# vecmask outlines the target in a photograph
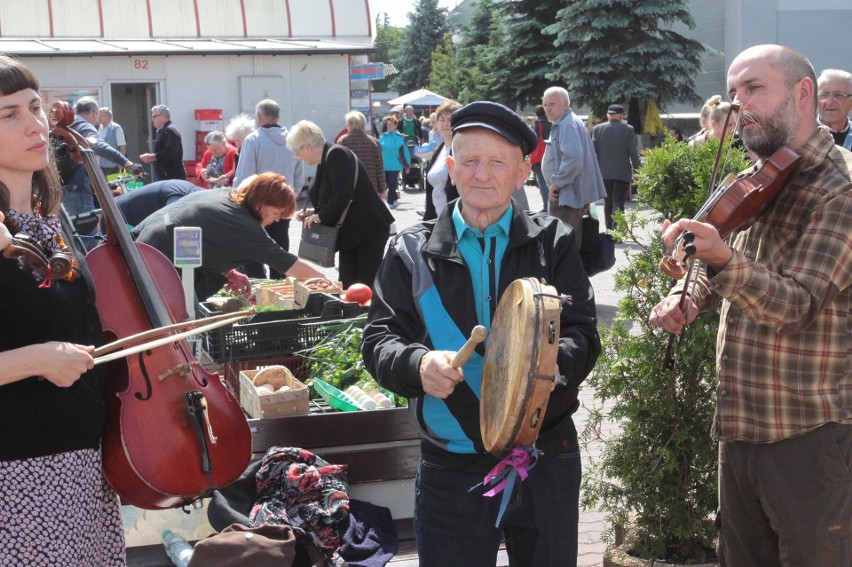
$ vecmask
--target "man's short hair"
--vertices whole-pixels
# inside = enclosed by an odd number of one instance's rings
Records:
[[[826,83],[833,80],[845,80],[848,84],[850,90],[852,90],[852,73],[839,69],[826,69],[822,71],[817,80],[817,86],[820,87]]]
[[[570,104],[570,99],[568,91],[563,87],[558,86],[550,87],[544,91],[543,96],[544,97],[550,94],[557,94],[561,98],[566,101]]]
[[[280,105],[272,99],[265,99],[257,103],[256,108],[256,113],[263,117],[277,120],[280,116]]]
[[[157,105],[152,108],[152,113],[164,115],[166,118],[170,118],[170,110],[168,106],[164,105]]]
[[[812,81],[815,89],[817,88],[817,80],[815,71],[813,66],[805,55],[789,47],[783,47],[776,56],[770,61],[781,73],[784,78],[785,84],[788,89],[791,89],[795,84],[803,79],[808,78]],[[816,111],[817,105],[817,100],[816,93],[814,93],[813,109]]]
[[[90,97],[81,97],[76,103],[74,107],[76,113],[81,115],[86,114],[99,110],[98,103],[94,98]]]
[[[111,120],[113,116],[112,112],[109,107],[99,107],[99,112],[104,114],[108,116]]]

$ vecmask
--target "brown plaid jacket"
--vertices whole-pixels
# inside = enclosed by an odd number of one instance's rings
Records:
[[[719,298],[723,300],[717,346],[717,406],[713,435],[720,440],[768,443],[800,435],[830,422],[852,423],[852,377],[849,370],[852,359],[852,292],[852,153],[838,147],[826,129],[822,128],[798,151],[802,157],[798,170],[764,213],[748,228],[734,234],[732,258],[727,266],[709,278],[702,278],[692,297],[704,312]]]
[[[378,193],[383,194],[387,189],[382,154],[378,141],[368,135],[362,130],[355,130],[341,137],[338,143],[352,150],[362,163]]]

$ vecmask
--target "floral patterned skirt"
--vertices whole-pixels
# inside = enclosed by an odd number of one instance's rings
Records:
[[[0,462],[0,565],[7,567],[119,567],[126,564],[123,526],[118,499],[103,477],[100,451],[88,449],[42,457],[13,461]]]

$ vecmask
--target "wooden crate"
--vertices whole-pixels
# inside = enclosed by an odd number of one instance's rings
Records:
[[[316,293],[324,293],[334,295],[339,295],[343,292],[342,283],[338,281],[336,282],[330,282],[330,287],[314,287],[310,281],[303,282],[298,280],[294,280],[294,298],[297,307],[304,307],[308,302],[310,295]]]
[[[309,414],[309,395],[308,388],[293,376],[289,369],[283,366],[271,366],[261,370],[245,370],[240,372],[240,403],[249,416],[256,419]],[[259,393],[254,383],[255,377],[261,372],[272,374],[275,379],[280,381],[276,385],[286,384],[290,389],[283,392],[275,392],[268,394]],[[261,385],[265,381],[261,379]]]
[[[295,278],[287,278],[282,283],[263,285],[258,287],[255,293],[258,307],[270,305],[291,308],[296,308],[294,282]]]

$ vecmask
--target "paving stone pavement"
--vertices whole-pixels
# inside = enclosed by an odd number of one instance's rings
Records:
[[[609,527],[602,513],[597,510],[581,510],[579,522],[579,542],[578,567],[590,567],[602,565],[602,558],[607,546],[601,539],[603,533]],[[616,245],[616,264],[611,270],[594,276],[591,280],[595,291],[598,317],[600,321],[609,325],[615,315],[620,295],[614,289],[614,273],[626,263],[622,245]],[[416,211],[424,209],[425,197],[424,191],[400,191],[399,207],[392,211],[396,221],[397,229],[401,230],[422,220]],[[579,398],[581,406],[574,418],[578,431],[584,430],[588,414],[588,410],[594,403],[590,388],[581,388]],[[599,456],[603,444],[601,440],[593,440],[582,448],[584,470],[591,458]],[[531,210],[541,208],[541,198],[537,186],[526,186],[525,191]],[[293,220],[290,229],[290,248],[294,253],[297,249],[301,230],[299,222]],[[601,432],[602,439],[617,429],[616,424],[607,424]],[[322,269],[329,279],[336,279],[337,274],[336,268]],[[634,203],[628,202],[627,206],[632,207]],[[297,207],[304,205],[300,200]]]

